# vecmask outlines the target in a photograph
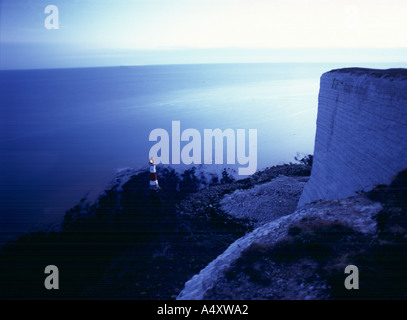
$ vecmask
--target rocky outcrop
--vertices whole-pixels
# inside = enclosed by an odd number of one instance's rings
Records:
[[[298,207],[318,199],[339,199],[354,195],[359,191],[368,191],[380,184],[389,184],[398,173],[407,167],[407,69],[399,69],[379,70],[356,68],[350,68],[330,71],[322,75],[320,85],[317,126],[312,174],[301,196]]]

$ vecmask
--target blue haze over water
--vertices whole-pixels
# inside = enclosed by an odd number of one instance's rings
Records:
[[[61,221],[65,212],[74,205],[89,192],[97,193],[102,191],[113,178],[117,169],[125,167],[142,167],[148,160],[149,150],[154,143],[149,141],[149,133],[156,128],[164,128],[171,134],[171,121],[181,120],[181,129],[194,128],[200,131],[203,137],[203,129],[257,129],[258,169],[292,161],[297,152],[305,154],[313,152],[320,76],[328,70],[350,64],[206,64],[200,65],[179,65],[1,71],[0,86],[0,241],[8,235],[13,235]],[[386,65],[371,65],[371,67],[397,67]]]

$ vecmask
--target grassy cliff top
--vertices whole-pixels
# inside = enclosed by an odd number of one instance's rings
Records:
[[[328,72],[326,73],[347,73],[356,75],[360,76],[361,75],[368,75],[373,77],[382,78],[398,78],[401,80],[407,80],[407,69],[405,68],[378,69],[351,67],[353,68],[349,68],[335,69]]]

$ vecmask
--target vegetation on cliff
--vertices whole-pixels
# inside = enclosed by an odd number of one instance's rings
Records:
[[[244,180],[236,180],[225,170],[219,179],[213,179],[203,190],[201,178],[194,167],[180,174],[168,167],[158,171],[160,184],[164,191],[158,192],[148,190],[149,172],[136,173],[123,185],[117,184],[105,192],[95,204],[87,204],[84,200],[66,213],[60,231],[38,232],[25,235],[3,246],[0,253],[0,278],[2,285],[1,298],[38,298],[42,299],[95,298],[172,299],[181,291],[185,282],[223,251],[234,241],[246,233],[249,229],[241,223],[217,214],[215,209],[223,195],[240,188],[246,189],[257,184],[269,181],[280,174],[309,174],[310,170],[303,165],[285,165],[266,169]],[[47,265],[57,265],[60,273],[60,289],[48,291],[44,287],[44,270]],[[197,214],[193,216],[181,214],[181,208],[193,208]]]
[[[225,251],[231,243],[254,229],[253,225],[222,210],[222,199],[236,191],[256,192],[258,186],[265,186],[278,176],[299,177],[311,174],[309,162],[268,168],[242,180],[235,180],[225,171],[219,180],[214,179],[203,189],[201,185],[202,181],[194,168],[179,174],[168,168],[159,171],[159,180],[164,191],[156,193],[147,189],[148,172],[137,173],[121,186],[115,185],[102,196],[97,203],[90,205],[82,202],[67,212],[60,231],[31,233],[7,244],[0,251],[1,299],[17,298],[64,299],[70,298],[89,299],[101,298],[114,299],[175,299],[184,287],[185,282]],[[287,235],[274,244],[254,243],[244,250],[239,258],[233,261],[221,281],[205,294],[206,299],[406,299],[407,277],[405,272],[407,265],[407,171],[402,171],[390,186],[379,186],[372,192],[362,195],[380,203],[383,208],[374,219],[377,223],[377,233],[365,234],[347,224],[331,220],[302,219],[290,226]],[[44,268],[52,263],[60,268],[60,290],[47,291],[44,287]],[[348,291],[344,287],[344,267],[350,264],[358,266],[360,274],[360,289]]]

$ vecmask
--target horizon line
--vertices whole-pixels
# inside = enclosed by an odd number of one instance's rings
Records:
[[[353,61],[333,61],[317,62],[313,61],[309,62],[305,61],[276,61],[274,62],[205,62],[183,63],[161,63],[141,64],[137,64],[121,65],[119,64],[90,66],[54,67],[43,67],[21,68],[2,68],[0,65],[0,71],[28,71],[51,70],[81,69],[115,68],[126,68],[149,67],[172,66],[207,65],[229,65],[268,64],[336,64],[353,64],[351,65],[360,64],[395,64],[393,65],[401,64],[405,64],[406,66],[397,68],[397,67],[386,68],[381,70],[394,69],[407,69],[407,62],[407,61],[398,61],[394,62],[390,61],[373,61],[367,62]],[[373,69],[380,69],[378,68],[370,68]]]

